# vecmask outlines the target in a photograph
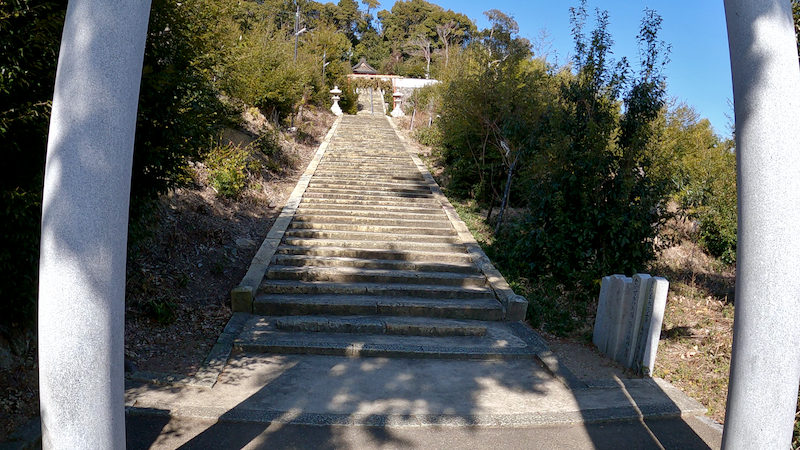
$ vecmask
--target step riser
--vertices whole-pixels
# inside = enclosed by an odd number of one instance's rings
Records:
[[[420,210],[428,211],[432,213],[442,211],[441,205],[433,202],[422,203],[416,202],[412,203],[407,201],[400,202],[394,201],[376,200],[368,201],[352,199],[353,200],[343,199],[330,199],[304,198],[299,205],[304,206],[310,205],[315,207],[333,205],[351,205],[356,207],[361,206],[384,206],[393,208],[396,207],[411,207]]]
[[[355,283],[381,283],[389,286],[393,283],[429,285],[461,287],[485,287],[485,279],[476,277],[452,278],[444,278],[432,276],[421,273],[416,276],[378,275],[362,274],[320,273],[318,271],[288,272],[277,269],[271,269],[266,273],[266,278],[272,280],[290,280],[312,282]]]
[[[239,351],[259,353],[295,354],[356,357],[415,358],[427,358],[484,361],[500,361],[526,359],[534,359],[535,355],[525,354],[476,353],[462,352],[432,351],[428,352],[411,350],[412,349],[365,348],[357,345],[349,348],[316,347],[286,344],[235,343],[233,347]]]
[[[456,265],[415,263],[406,261],[372,260],[351,258],[319,257],[307,257],[295,255],[282,255],[278,254],[272,259],[272,264],[277,265],[301,267],[343,267],[367,269],[388,270],[409,270],[421,272],[438,272],[471,274],[478,273],[478,269],[470,265]]]
[[[488,290],[470,290],[464,289],[438,290],[408,285],[365,287],[344,284],[335,286],[327,285],[322,286],[311,284],[271,284],[268,280],[260,287],[260,294],[280,294],[297,295],[301,294],[316,295],[371,295],[387,297],[414,297],[428,299],[494,299],[493,293]]]
[[[380,184],[376,183],[372,184],[346,183],[324,182],[313,182],[309,184],[307,191],[313,191],[317,190],[324,191],[348,191],[347,193],[368,191],[373,192],[411,193],[427,194],[431,194],[430,190],[427,186],[421,185],[416,186],[407,184]]]
[[[341,170],[333,168],[327,168],[321,165],[318,171],[320,175],[329,175],[340,179],[349,177],[358,178],[382,176],[381,178],[398,179],[423,180],[424,178],[420,175],[418,171],[396,169],[374,170],[365,170],[361,171],[355,170]]]
[[[285,235],[294,238],[317,239],[341,239],[366,240],[375,239],[381,241],[409,241],[423,243],[437,243],[456,244],[460,242],[457,237],[402,234],[377,233],[366,230],[340,231],[303,231],[295,229],[288,231]]]
[[[322,221],[320,222],[294,222],[290,227],[291,230],[316,230],[331,231],[375,233],[409,235],[413,235],[419,233],[423,233],[428,236],[440,236],[447,237],[456,235],[452,229],[444,228],[433,229],[429,228],[425,229],[410,227],[397,227],[374,225],[358,225],[351,223],[328,223]],[[289,231],[288,233],[293,233],[293,231]]]
[[[382,162],[378,161],[370,162],[365,162],[358,159],[354,158],[349,160],[323,160],[320,165],[327,168],[361,169],[393,169],[397,168],[409,171],[414,167],[412,159],[406,159]]]
[[[336,215],[332,211],[338,211],[340,215],[368,215],[368,217],[375,217],[382,213],[389,217],[404,218],[422,220],[436,220],[447,217],[441,208],[424,208],[409,206],[390,206],[392,207],[373,205],[337,204],[321,204],[301,203],[298,208],[297,213],[320,211],[324,211],[324,215]],[[422,216],[435,216],[430,218]]]
[[[344,224],[356,226],[381,226],[411,228],[432,228],[451,231],[453,230],[449,221],[442,220],[430,221],[390,218],[390,219],[340,216],[320,216],[301,214],[296,214],[290,226],[292,228],[303,228],[307,225],[320,224]]]
[[[344,184],[337,186],[330,185],[322,186],[312,184],[307,188],[306,193],[344,194],[349,195],[359,194],[363,195],[382,196],[390,195],[409,196],[432,196],[430,189],[391,188],[386,186],[386,188],[369,186],[360,187],[348,186]]]
[[[370,249],[310,247],[282,247],[277,248],[276,254],[284,254],[314,256],[341,257],[372,259],[400,260],[418,262],[461,263],[467,264],[472,263],[471,257],[467,254],[460,253],[408,252],[402,252]]]
[[[307,333],[334,333],[406,336],[446,337],[453,336],[486,336],[486,326],[472,325],[466,322],[445,323],[441,321],[426,320],[408,323],[400,321],[396,318],[382,319],[371,316],[346,317],[339,319],[328,317],[304,317],[293,316],[275,319],[273,323],[276,330],[283,331]]]
[[[362,180],[353,180],[347,183],[338,182],[335,177],[315,176],[311,181],[310,186],[321,186],[330,185],[330,187],[337,187],[342,186],[352,188],[355,186],[396,188],[421,189],[429,189],[429,185],[425,182],[410,182],[398,181],[394,182],[388,181]]]
[[[354,241],[319,239],[304,239],[287,237],[284,241],[287,245],[309,247],[316,246],[350,248],[377,249],[408,250],[412,250],[436,252],[465,252],[466,250],[464,246],[460,244],[438,244],[426,243],[404,242],[366,241]]]
[[[415,203],[437,204],[437,200],[430,193],[426,194],[411,194],[389,193],[342,193],[320,192],[314,190],[304,193],[304,197],[310,199],[314,198],[319,199],[344,199],[365,200],[370,201],[374,200],[404,202],[409,201]]]
[[[343,216],[390,219],[406,219],[426,221],[449,221],[447,217],[444,213],[438,214],[427,214],[408,212],[394,212],[362,210],[349,210],[345,208],[341,209],[331,209],[300,207],[295,214],[301,215],[320,216]]]
[[[295,315],[299,316],[312,315],[335,315],[339,316],[362,315],[411,317],[424,317],[448,319],[481,320],[496,321],[502,320],[502,313],[501,309],[477,308],[456,308],[421,306],[387,305],[359,305],[303,304],[280,304],[257,302],[254,305],[254,314],[267,316],[284,315]]]
[[[334,179],[338,182],[358,181],[361,180],[386,182],[390,181],[405,182],[414,182],[421,183],[426,181],[422,176],[416,176],[412,175],[406,176],[395,174],[390,174],[391,176],[376,177],[374,174],[366,174],[358,172],[344,173],[335,171],[319,172],[320,178]],[[318,175],[315,172],[315,177]]]

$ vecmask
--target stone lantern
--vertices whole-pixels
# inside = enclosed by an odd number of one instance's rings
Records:
[[[331,110],[336,116],[340,116],[344,114],[343,113],[338,103],[340,99],[339,95],[343,92],[337,86],[333,86],[335,88],[329,91],[332,95],[332,99],[333,103]]]
[[[401,103],[402,105],[401,99],[404,95],[398,91],[393,94],[394,105],[393,109],[390,113],[392,117],[401,117],[405,115],[401,108]]]

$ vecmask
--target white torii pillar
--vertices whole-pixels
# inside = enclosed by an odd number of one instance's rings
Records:
[[[108,449],[125,447],[124,380],[124,299],[127,229],[132,157],[139,90],[150,4],[150,0],[69,0],[59,56],[48,142],[44,184],[40,262],[38,327],[40,404],[44,448],[85,448]]]
[[[790,2],[786,0],[725,0],[734,92],[738,186],[738,224],[737,263],[733,351],[723,445],[724,449],[759,449],[788,448],[791,441],[800,373],[800,71]]]

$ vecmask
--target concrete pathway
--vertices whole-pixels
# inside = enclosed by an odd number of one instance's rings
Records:
[[[258,253],[245,279],[232,296],[236,313],[197,376],[184,378],[160,374],[132,374],[126,388],[131,448],[216,447],[323,448],[497,446],[528,448],[604,448],[624,442],[635,447],[702,448],[719,446],[720,428],[700,418],[705,408],[666,382],[658,379],[629,379],[616,373],[584,367],[576,374],[568,369],[533,330],[518,321],[525,306],[487,259],[421,162],[411,153],[385,116],[345,116],[336,122]]]

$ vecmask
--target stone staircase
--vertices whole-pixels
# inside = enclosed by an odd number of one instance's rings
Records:
[[[381,90],[367,89],[362,89],[359,93],[358,98],[359,110],[357,115],[364,115],[381,116],[386,114],[383,94]]]
[[[425,356],[487,359],[532,357],[539,341],[526,334],[524,325],[503,319],[521,319],[510,315],[497,293],[498,279],[513,294],[460,222],[461,233],[454,226],[453,212],[443,207],[441,192],[417,159],[409,153],[385,116],[343,116],[310,178],[291,218],[287,213],[286,228],[245,311],[253,313],[234,346],[247,351],[373,356]]]

